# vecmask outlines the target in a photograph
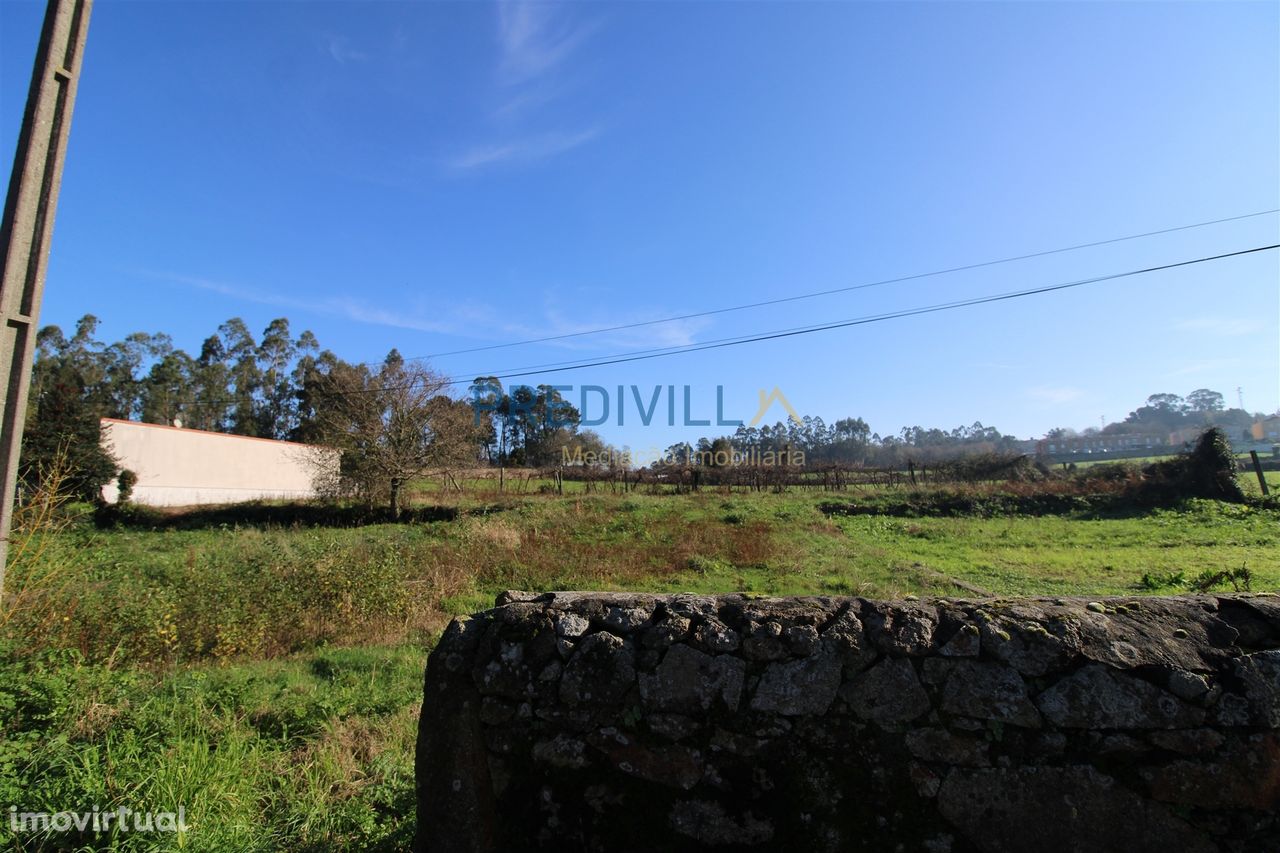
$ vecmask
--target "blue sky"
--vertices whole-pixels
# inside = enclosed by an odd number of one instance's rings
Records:
[[[348,360],[379,360],[392,345],[410,357],[540,337],[833,288],[1280,207],[1280,7],[1273,3],[682,3],[96,2],[60,203],[42,321],[66,326],[91,311],[110,341],[135,330],[166,331],[190,351],[224,319],[241,315],[256,331],[281,314]],[[533,378],[532,382],[693,386],[694,417],[714,416],[715,386],[724,386],[726,416],[751,418],[759,389],[780,388],[796,409],[828,419],[860,414],[881,434],[914,424],[949,427],[979,421],[1025,436],[1122,417],[1150,393],[1242,388],[1250,410],[1280,409],[1280,261],[1273,252],[1036,297],[753,345]],[[459,379],[510,368],[807,325],[1065,281],[1279,242],[1280,217],[1273,216],[785,305],[609,334],[435,359],[435,367]],[[12,152],[42,12],[40,3],[0,2],[0,142]],[[600,430],[637,450],[715,431],[637,425]]]

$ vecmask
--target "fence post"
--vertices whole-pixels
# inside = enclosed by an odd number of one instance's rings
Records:
[[[1262,493],[1264,497],[1269,495],[1269,488],[1262,469],[1259,457],[1256,450],[1251,450],[1250,455],[1254,471],[1256,475],[1261,488]]]

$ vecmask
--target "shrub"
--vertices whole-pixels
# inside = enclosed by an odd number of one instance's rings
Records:
[[[1143,469],[1146,482],[1144,492],[1170,502],[1191,498],[1204,498],[1239,503],[1244,502],[1245,496],[1236,478],[1237,464],[1228,438],[1220,428],[1214,427],[1202,433],[1192,450],[1173,459],[1154,463]]]
[[[138,480],[138,475],[130,469],[123,469],[119,474],[117,480],[118,493],[117,502],[122,504],[126,504],[130,502],[132,498],[134,488]]]

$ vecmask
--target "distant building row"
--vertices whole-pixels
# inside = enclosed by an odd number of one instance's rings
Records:
[[[1098,434],[1090,436],[1061,437],[1052,439],[1043,439],[1036,442],[1035,451],[1038,455],[1054,455],[1131,452],[1143,450],[1154,451],[1167,448],[1171,444],[1169,435],[1137,435],[1133,434],[1117,435]]]
[[[1206,427],[1201,425],[1177,430],[1170,433],[1132,434],[1101,434],[1041,439],[1034,443],[1034,453],[1043,456],[1055,456],[1089,454],[1117,454],[1136,455],[1144,451],[1154,454],[1180,449],[1197,438]],[[1239,449],[1263,449],[1280,442],[1280,416],[1271,416],[1257,421],[1248,429],[1237,435],[1229,435],[1233,445]]]

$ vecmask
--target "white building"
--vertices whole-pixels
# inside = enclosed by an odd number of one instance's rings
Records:
[[[132,470],[138,477],[131,499],[136,503],[155,506],[179,506],[232,503],[261,499],[306,499],[318,495],[314,485],[320,475],[336,473],[340,455],[338,450],[312,445],[105,418],[101,419],[102,443],[122,469]],[[114,504],[119,492],[115,480],[103,488],[103,499]]]

